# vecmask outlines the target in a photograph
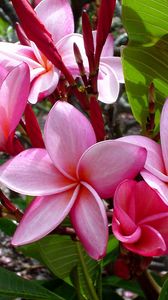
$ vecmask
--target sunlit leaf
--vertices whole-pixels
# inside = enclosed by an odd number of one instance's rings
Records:
[[[153,82],[156,89],[156,100],[157,114],[156,123],[159,124],[159,112],[161,109],[164,101],[168,94],[168,47],[168,29],[167,6],[167,0],[157,0],[159,1],[151,0],[138,0],[140,1],[132,0],[122,0],[123,10],[123,22],[129,37],[129,44],[123,51],[123,64],[127,93],[134,115],[139,122],[143,125],[145,124],[146,117],[148,113],[148,88],[150,83]]]

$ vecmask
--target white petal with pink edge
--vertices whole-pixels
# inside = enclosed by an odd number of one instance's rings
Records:
[[[101,57],[100,61],[100,65],[102,63],[109,65],[115,73],[119,82],[122,83],[126,82],[124,80],[123,70],[122,67],[121,58],[119,57],[109,57],[111,56],[107,57],[107,56],[105,57]]]
[[[84,66],[88,66],[88,63],[85,51],[83,37],[82,35],[77,33],[72,33],[74,34],[70,34],[62,38],[56,45],[58,51],[61,56],[64,63],[70,70],[71,68],[71,66],[77,65],[74,54],[73,47],[74,43],[76,43],[80,51],[84,64]]]
[[[113,103],[117,100],[119,93],[119,82],[115,73],[114,73],[112,68],[108,65],[102,62],[100,62],[100,67],[98,77],[98,100],[104,103],[108,104]]]

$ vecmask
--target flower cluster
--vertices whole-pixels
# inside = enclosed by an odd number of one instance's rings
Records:
[[[10,43],[0,42],[0,150],[12,156],[0,166],[0,182],[12,190],[21,194],[35,196],[25,211],[23,216],[12,239],[12,244],[16,246],[33,242],[52,232],[68,216],[77,236],[90,256],[95,259],[100,259],[105,255],[108,241],[108,223],[107,212],[109,200],[113,207],[112,229],[114,234],[126,249],[144,256],[156,256],[166,254],[168,250],[168,208],[167,204],[168,158],[167,133],[168,99],[162,111],[160,131],[161,137],[161,145],[147,137],[137,136],[129,136],[112,140],[105,140],[103,118],[98,99],[101,103],[110,104],[118,99],[120,84],[124,82],[121,62],[120,58],[113,55],[113,40],[110,29],[115,4],[114,0],[102,0],[98,20],[97,30],[93,32],[86,13],[83,14],[83,34],[74,33],[74,22],[70,2],[66,0],[50,0],[36,1],[34,10],[27,0],[13,0],[12,2],[20,20],[16,27],[20,42],[14,44]],[[43,135],[31,105],[43,100],[47,97],[52,104],[45,123]],[[22,142],[16,134],[17,125],[21,126],[27,136],[28,146]],[[136,176],[140,173],[145,181],[135,182]],[[106,13],[107,19],[102,18],[102,13]]]

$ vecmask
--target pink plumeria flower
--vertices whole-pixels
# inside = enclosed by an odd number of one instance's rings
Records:
[[[61,0],[57,1],[49,0],[44,0],[36,7],[36,11],[39,18],[45,25],[49,32],[51,33],[57,49],[62,58],[63,61],[67,68],[71,71],[74,76],[79,76],[79,71],[75,59],[73,47],[74,43],[76,43],[81,53],[85,68],[89,73],[89,66],[86,55],[84,45],[83,36],[80,34],[74,32],[74,22],[73,15],[66,13],[68,6],[70,11],[70,5],[68,0]],[[121,58],[113,56],[113,37],[109,34],[101,54],[100,60],[98,80],[98,98],[101,102],[106,103],[111,103],[115,102],[118,96],[119,92],[119,83],[124,83],[123,70],[122,72]],[[96,43],[96,32],[93,32],[94,43]],[[47,10],[48,6],[50,9],[50,18]],[[65,28],[65,24],[67,24],[67,28]],[[68,23],[67,20],[67,15],[68,17]],[[55,24],[55,19],[57,21]]]
[[[30,42],[30,46],[26,46],[17,44],[2,42],[0,44],[0,64],[4,67],[9,71],[10,71],[15,67],[22,62],[24,62],[28,65],[30,70],[30,74],[31,86],[29,95],[28,100],[33,104],[52,93],[55,89],[58,83],[59,79],[60,71],[54,67],[52,63],[41,53],[33,42]]]
[[[89,68],[84,48],[83,35],[74,33],[74,23],[72,11],[70,5],[69,0],[46,0],[40,2],[35,9],[37,16],[51,34],[56,47],[64,62],[74,76],[79,75],[79,71],[75,59],[73,49],[73,44],[76,43],[80,49],[87,72]],[[39,100],[52,93],[55,89],[59,79],[60,72],[53,65],[39,50],[32,41],[29,46],[25,46],[16,44],[0,43],[0,63],[9,68],[17,64],[21,61],[25,61],[30,67],[31,79],[31,88],[29,98],[30,103],[35,103]],[[104,47],[100,61],[100,68],[98,82],[98,90],[99,94],[98,99],[105,103],[112,103],[117,99],[119,92],[119,82],[124,82],[122,70],[121,61],[119,57],[113,57],[113,45],[112,38],[110,34]],[[109,88],[105,88],[107,85]]]
[[[165,202],[167,205],[168,203],[168,147],[168,132],[167,128],[168,124],[168,98],[163,107],[161,115],[160,124],[160,135],[161,143],[159,144],[147,137],[139,136],[136,135],[132,136],[127,136],[120,139],[121,141],[130,143],[144,147],[147,151],[147,159],[144,168],[141,172],[141,174],[144,179],[152,188],[156,190]]]
[[[28,97],[30,85],[30,77],[29,68],[24,62],[16,67],[9,73],[1,67],[0,70],[0,150],[10,153],[14,151],[13,146],[14,148],[13,141],[13,136],[16,128],[20,120],[25,109]]]
[[[43,237],[56,228],[64,219],[69,214],[76,233],[89,255],[95,259],[99,259],[105,255],[108,236],[108,232],[107,219],[104,205],[101,198],[108,198],[112,196],[118,183],[127,178],[134,178],[142,168],[145,162],[146,156],[146,149],[128,144],[126,148],[124,143],[116,140],[112,141],[105,141],[97,143],[94,131],[88,119],[80,112],[70,104],[58,101],[51,110],[46,121],[44,133],[44,138],[46,149],[32,149],[26,150],[4,164],[0,168],[0,181],[11,189],[19,193],[37,196],[27,209],[18,227],[12,240],[12,245],[21,245],[33,242]]]
[[[117,187],[114,197],[114,211],[112,225],[113,232],[117,239],[122,242],[123,246],[129,250],[141,255],[146,256],[157,256],[164,255],[168,253],[168,207],[154,190],[150,188],[146,182],[142,181],[138,182],[131,180],[126,180]]]

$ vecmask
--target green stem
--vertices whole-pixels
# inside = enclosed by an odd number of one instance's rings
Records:
[[[91,279],[89,273],[87,269],[86,263],[85,263],[83,255],[80,244],[77,242],[76,244],[79,257],[81,264],[81,265],[85,279],[88,289],[90,295],[90,299],[93,300],[99,300],[98,296],[97,295]]]

